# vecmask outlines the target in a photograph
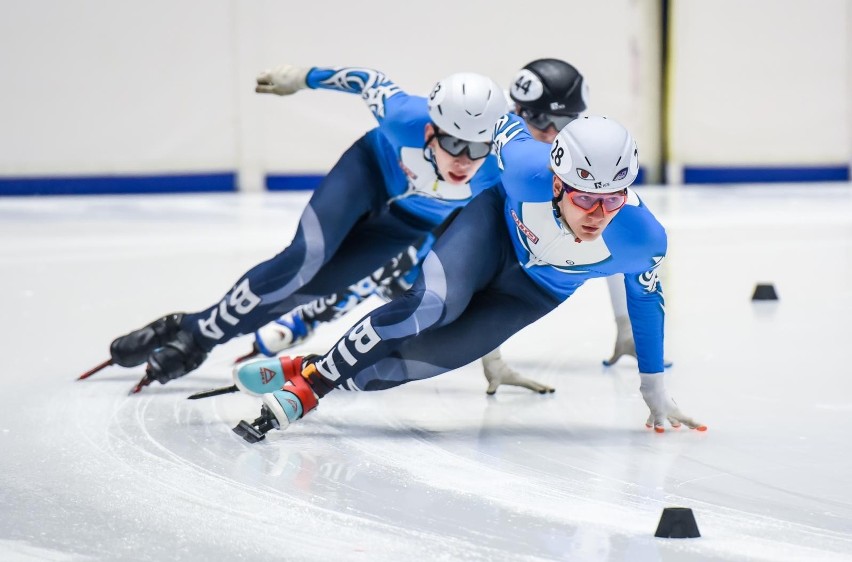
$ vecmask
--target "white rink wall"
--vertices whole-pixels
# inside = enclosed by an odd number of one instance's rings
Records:
[[[709,2],[673,0],[670,13],[672,46],[669,53],[668,160],[672,166],[764,166],[847,167],[850,159],[850,77],[852,73],[852,5],[846,0],[716,0]]]
[[[672,171],[693,166],[817,166],[849,168],[850,9],[844,0],[670,1],[669,104],[662,103],[661,73],[663,3],[646,0],[537,1],[499,7],[496,2],[435,0],[424,5],[406,5],[388,0],[291,2],[218,0],[146,1],[60,0],[5,0],[0,6],[0,194],[14,192],[25,178],[215,175],[218,189],[263,189],[267,175],[293,179],[288,185],[299,188],[299,177],[323,175],[349,145],[375,122],[358,97],[334,92],[302,92],[288,99],[254,94],[254,77],[260,69],[286,62],[307,66],[364,65],[382,70],[408,92],[425,94],[438,78],[463,69],[484,73],[507,85],[518,68],[532,59],[549,56],[567,59],[582,71],[591,86],[591,111],[619,119],[636,134],[647,179],[656,182],[667,150]]]

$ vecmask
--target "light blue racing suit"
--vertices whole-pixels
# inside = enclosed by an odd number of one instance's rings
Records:
[[[502,185],[484,191],[462,210],[423,261],[422,272],[409,292],[366,315],[315,364],[322,375],[338,387],[353,390],[379,390],[433,376],[465,365],[490,352],[515,333],[557,307],[588,279],[623,273],[641,373],[663,372],[664,301],[656,269],[665,256],[667,241],[664,228],[631,189],[626,203],[595,242],[579,242],[554,211],[552,200],[552,173],[549,169],[550,145],[533,140],[522,120],[511,113],[499,121],[494,137],[503,170]]]

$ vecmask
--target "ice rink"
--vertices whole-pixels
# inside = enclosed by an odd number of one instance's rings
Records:
[[[287,246],[308,193],[20,198],[0,198],[0,271],[4,296],[0,390],[0,554],[1,560],[438,560],[799,561],[852,559],[852,361],[852,186],[844,184],[636,188],[669,231],[669,254],[662,273],[667,313],[668,388],[684,411],[710,427],[706,433],[684,430],[656,434],[644,428],[647,409],[639,393],[636,362],[627,358],[611,369],[600,364],[611,352],[616,330],[604,280],[590,281],[554,313],[507,341],[503,357],[524,374],[558,388],[546,397],[518,388],[503,388],[489,398],[479,363],[433,379],[378,393],[332,393],[306,419],[251,446],[230,431],[239,420],[257,416],[260,400],[236,394],[195,401],[185,400],[192,392],[230,384],[231,360],[249,350],[250,336],[220,346],[197,372],[164,386],[156,384],[127,396],[145,370],[112,367],[80,383],[76,376],[107,358],[110,340],[171,311],[202,309],[218,300],[244,270]],[[653,535],[664,506],[690,507],[703,537],[695,539],[657,539]],[[325,326],[300,351],[324,352],[360,313],[337,325]],[[774,283],[781,300],[754,304],[750,299],[756,283]]]

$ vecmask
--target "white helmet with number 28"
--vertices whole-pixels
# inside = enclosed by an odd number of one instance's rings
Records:
[[[553,172],[568,186],[579,191],[602,193],[613,193],[625,189],[635,181],[639,171],[638,151],[634,140],[629,131],[616,121],[600,116],[582,116],[570,123],[560,131],[551,146],[550,160]]]
[[[475,142],[491,142],[493,127],[499,117],[508,112],[508,104],[503,90],[496,82],[485,76],[473,73],[457,73],[440,80],[434,87],[428,99],[428,107],[430,118],[443,132],[463,140]]]

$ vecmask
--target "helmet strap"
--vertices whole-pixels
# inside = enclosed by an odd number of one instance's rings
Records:
[[[561,216],[561,211],[558,205],[562,200],[564,196],[564,189],[560,189],[559,195],[552,198],[552,209],[555,219],[560,219],[562,215]]]
[[[426,140],[423,147],[423,155],[424,159],[430,162],[437,177],[441,181],[445,181],[441,174],[437,165],[437,162],[434,155],[434,151],[428,145],[436,138],[436,134],[432,133]]]
[[[560,209],[558,205],[562,200],[564,196],[565,192],[564,188],[560,190],[559,195],[552,198],[552,210],[555,220],[563,224],[574,237],[574,240],[577,244],[582,242],[571,230],[566,221],[562,218],[562,214]]]

